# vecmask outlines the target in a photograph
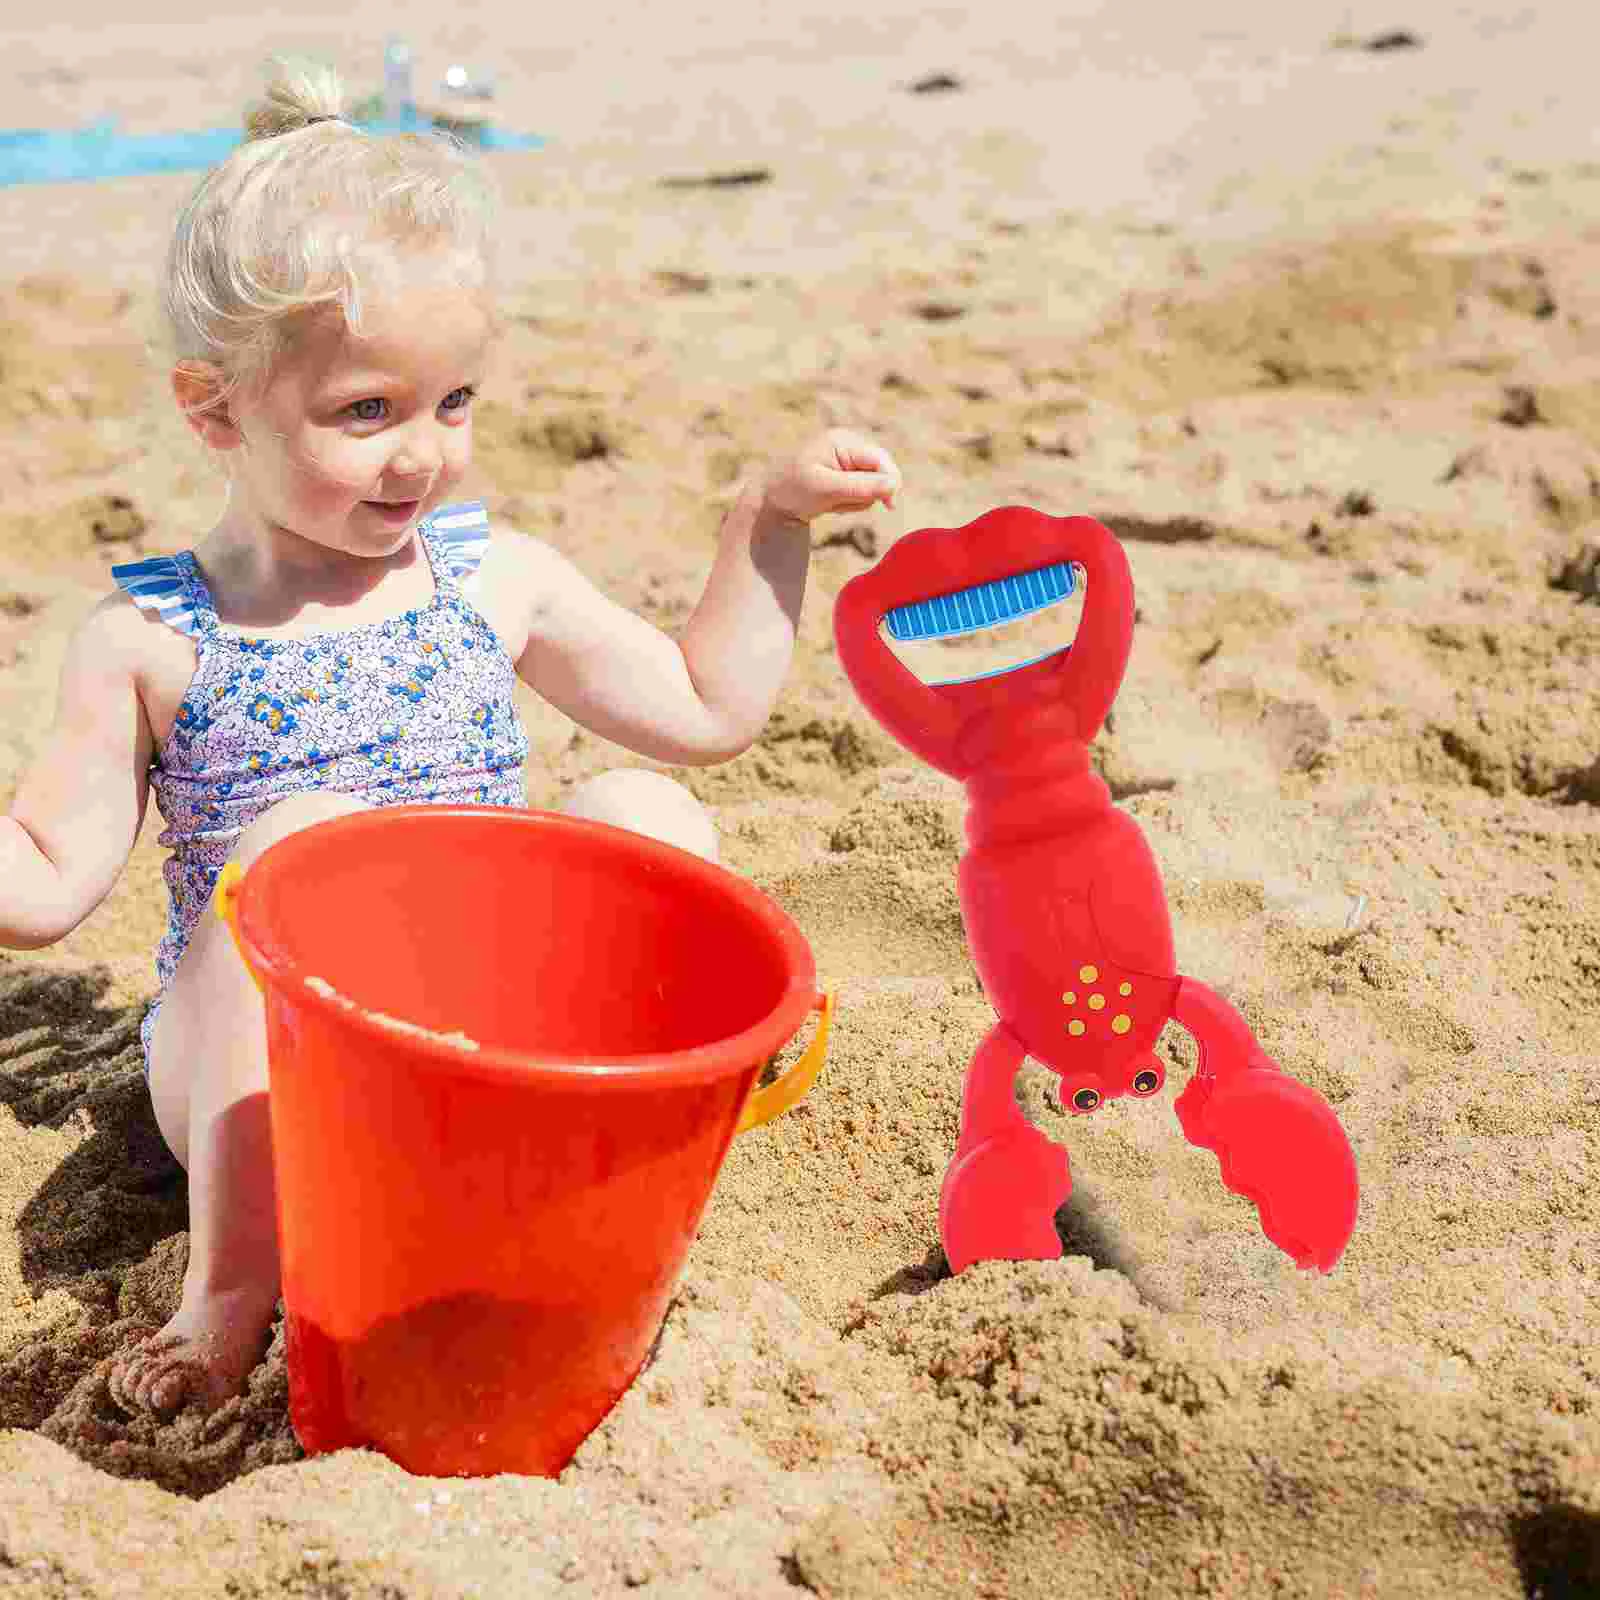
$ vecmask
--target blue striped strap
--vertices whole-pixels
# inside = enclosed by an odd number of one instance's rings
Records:
[[[432,540],[443,556],[447,570],[458,580],[465,580],[475,573],[490,543],[490,524],[485,504],[480,500],[442,506],[427,519]]]
[[[203,630],[196,609],[193,590],[181,561],[176,555],[152,556],[137,562],[114,565],[111,569],[112,578],[139,606],[188,636],[198,638]]]

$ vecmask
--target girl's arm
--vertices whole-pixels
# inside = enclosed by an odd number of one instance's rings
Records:
[[[690,766],[728,761],[750,746],[763,729],[790,668],[810,558],[809,519],[829,512],[864,509],[878,499],[890,500],[899,484],[898,470],[880,446],[838,429],[807,446],[788,467],[747,485],[724,520],[717,554],[704,593],[677,640],[603,596],[564,556],[528,538],[519,542],[533,618],[527,645],[517,665],[522,679],[564,713],[599,735],[651,759]]]
[[[548,547],[526,539],[523,550],[534,609],[529,641],[517,666],[523,680],[569,717],[600,736],[656,761],[693,766],[729,760],[748,747],[762,729],[789,667],[809,559],[808,528],[761,510],[759,492],[746,491],[729,512],[707,588],[678,640],[607,598],[570,561]]]
[[[145,814],[153,739],[138,690],[138,650],[145,624],[136,609],[120,592],[101,602],[69,641],[61,677],[55,721],[0,824],[0,948],[33,949],[54,943],[83,921],[112,890],[132,850]]]

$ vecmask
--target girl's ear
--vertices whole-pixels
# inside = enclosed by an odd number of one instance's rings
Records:
[[[174,395],[187,423],[208,446],[220,450],[234,450],[242,441],[242,436],[223,397],[224,375],[215,364],[201,361],[181,361],[172,370],[172,386]]]

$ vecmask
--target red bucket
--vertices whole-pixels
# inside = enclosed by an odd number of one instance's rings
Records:
[[[215,897],[264,996],[292,1422],[307,1453],[366,1445],[425,1475],[557,1474],[642,1367],[734,1133],[776,1114],[808,1089],[826,1053],[830,1001],[817,993],[812,953],[793,920],[745,879],[679,849],[621,829],[550,813],[501,807],[400,806],[323,821],[275,843],[244,872],[226,868]],[[823,1014],[807,1054],[779,1081],[757,1091],[756,1078],[815,1008]]]

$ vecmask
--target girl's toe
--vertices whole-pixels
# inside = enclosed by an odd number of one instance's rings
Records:
[[[180,1363],[158,1373],[151,1381],[146,1396],[146,1408],[159,1418],[165,1421],[177,1412],[189,1392],[191,1375],[186,1366]]]

